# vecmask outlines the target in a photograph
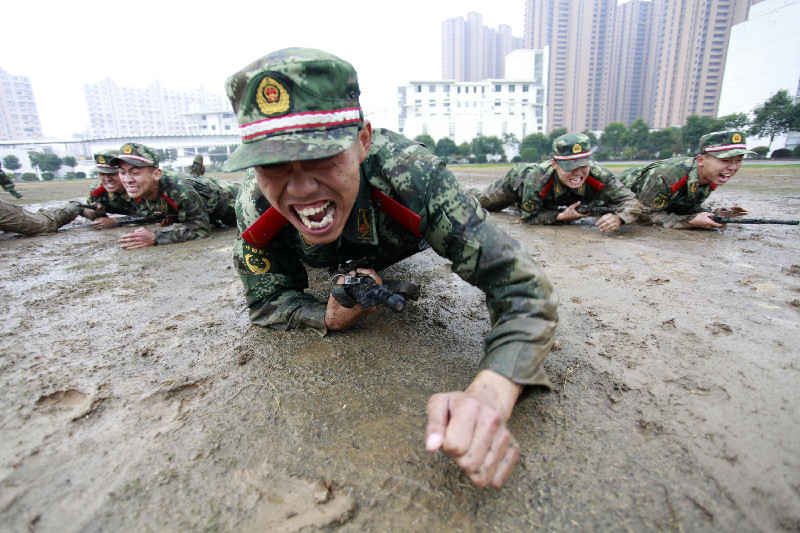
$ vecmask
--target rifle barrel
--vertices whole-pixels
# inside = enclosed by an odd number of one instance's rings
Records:
[[[724,224],[730,223],[739,224],[770,224],[793,225],[800,225],[800,220],[788,220],[766,219],[742,218],[732,217],[713,216],[713,221]]]

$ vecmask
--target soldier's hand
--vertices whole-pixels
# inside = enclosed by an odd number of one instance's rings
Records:
[[[606,213],[597,221],[596,225],[600,230],[602,232],[609,232],[614,231],[620,228],[623,222],[621,218],[617,215],[613,213]]]
[[[693,219],[689,220],[689,224],[693,227],[698,228],[704,228],[708,229],[715,228],[720,228],[724,227],[724,224],[718,223],[713,220],[714,213],[705,212],[701,212],[696,215]]]
[[[431,452],[441,450],[450,457],[464,470],[475,485],[482,488],[490,485],[498,489],[506,482],[519,456],[520,447],[505,423],[523,387],[491,371],[485,370],[480,372],[467,391],[436,394],[429,399],[426,447]]]
[[[121,247],[129,250],[153,245],[155,242],[155,233],[146,228],[140,227],[135,230],[134,232],[123,235],[120,239]]]
[[[377,306],[363,308],[358,302],[353,308],[348,308],[341,306],[334,296],[330,294],[325,315],[325,323],[327,328],[333,331],[346,329],[354,324],[366,316],[377,311]],[[372,269],[359,269],[346,273],[347,276],[353,276],[358,275],[371,277],[377,285],[381,285],[382,281],[379,275]],[[344,282],[343,276],[340,276],[336,283],[343,284]]]
[[[93,220],[92,225],[96,230],[107,229],[115,227],[116,222],[113,218],[107,217],[100,217]]]
[[[160,227],[164,227],[169,226],[174,224],[174,220],[172,216],[166,215],[158,224]]]
[[[557,215],[556,220],[558,221],[562,221],[577,220],[589,216],[588,214],[582,214],[577,211],[578,206],[582,203],[579,201],[569,206]]]
[[[731,218],[738,217],[746,216],[748,214],[747,210],[741,207],[737,206],[732,206],[734,207],[718,208],[714,210],[714,214],[719,216]]]

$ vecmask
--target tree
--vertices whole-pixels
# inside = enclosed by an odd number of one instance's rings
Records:
[[[640,118],[636,118],[628,128],[626,137],[627,145],[634,149],[636,151],[649,148],[648,142],[650,133],[649,125]]]
[[[686,146],[692,153],[696,153],[699,149],[699,139],[706,134],[720,129],[720,123],[716,118],[708,116],[692,115],[686,118],[686,122],[681,129],[681,139]]]
[[[658,153],[661,160],[661,152],[669,151],[670,155],[667,157],[672,157],[672,154],[677,153],[676,146],[678,142],[675,131],[670,128],[663,129],[651,132],[649,136],[649,145],[652,153]]]
[[[596,147],[600,144],[597,137],[593,132],[588,130],[584,130],[583,133],[585,135],[589,138],[591,148],[592,147]]]
[[[71,156],[65,156],[63,159],[63,165],[72,168],[73,173],[74,173],[74,169],[77,163],[75,157]]]
[[[520,145],[520,152],[522,155],[524,151],[529,148],[535,150],[535,159],[528,159],[524,154],[522,158],[526,161],[538,161],[541,154],[546,154],[550,152],[552,143],[543,133],[535,133],[524,137]]]
[[[777,92],[765,102],[753,109],[754,118],[749,130],[750,134],[757,137],[769,137],[769,142],[768,147],[770,147],[775,137],[789,132],[792,128],[794,116],[794,104],[787,90],[783,89]]]
[[[468,142],[464,142],[459,145],[458,146],[458,154],[466,158],[470,155],[471,151],[471,146]]]
[[[438,156],[442,158],[446,158],[458,153],[458,148],[455,142],[451,139],[447,137],[442,138],[436,143],[434,153]]]
[[[504,147],[510,148],[512,152],[516,152],[520,144],[520,141],[514,133],[506,133],[502,135],[502,143]]]
[[[624,146],[625,135],[627,130],[624,124],[619,122],[612,122],[605,127],[604,131],[601,135],[600,141],[604,148],[608,148],[613,154],[619,154]]]
[[[721,130],[735,129],[742,130],[746,129],[750,124],[750,119],[746,113],[735,113],[727,115],[718,118]]]
[[[471,145],[472,152],[477,155],[482,155],[495,154],[504,155],[504,151],[502,142],[497,136],[490,136],[486,137],[479,135],[472,140]]]
[[[415,136],[414,140],[423,144],[430,149],[435,149],[436,143],[430,135],[426,134],[422,134]]]
[[[41,154],[37,152],[33,151],[28,151],[30,152],[27,152],[31,165],[36,172],[37,176],[38,175],[39,167],[39,158]]]
[[[3,158],[3,166],[7,169],[11,171],[12,173],[17,170],[21,168],[21,164],[16,156],[11,153]]]
[[[528,162],[538,162],[540,156],[538,150],[532,147],[526,147],[522,149],[520,156],[523,161]]]
[[[40,169],[45,172],[57,173],[62,166],[63,162],[61,158],[55,154],[47,153],[41,153],[38,157],[38,164]]]

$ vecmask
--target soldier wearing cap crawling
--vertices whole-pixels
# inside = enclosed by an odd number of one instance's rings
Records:
[[[622,224],[635,222],[642,208],[635,195],[618,181],[612,172],[596,163],[593,158],[588,136],[578,133],[561,135],[552,142],[552,159],[536,164],[519,164],[481,193],[473,190],[482,207],[490,211],[498,211],[515,204],[519,204],[522,219],[529,224],[559,224],[593,215],[592,208],[610,209],[615,212],[606,212],[599,216],[596,225],[603,233],[619,229]]]
[[[165,226],[175,222],[182,222],[182,228],[165,231],[159,228],[154,232],[146,228],[140,228],[121,237],[120,242],[123,248],[132,249],[154,245],[172,243],[209,237],[212,221],[231,226],[236,224],[234,204],[239,185],[211,178],[197,179],[166,173],[159,168],[159,157],[153,149],[139,143],[125,143],[111,163],[118,168],[122,183],[128,195],[139,204],[138,214],[145,217],[165,216],[160,225]]]
[[[191,175],[195,177],[199,177],[203,175],[206,170],[203,163],[203,156],[198,154],[194,157],[193,162],[191,166],[189,171]]]
[[[8,177],[2,169],[2,165],[0,162],[0,186],[10,194],[16,198],[21,198],[24,196],[16,191],[14,183],[12,179]]]
[[[320,50],[293,48],[274,52],[250,64],[227,80],[226,89],[241,128],[242,143],[224,165],[225,172],[249,168],[235,204],[240,233],[234,246],[234,262],[243,282],[252,323],[278,329],[309,328],[321,333],[345,329],[377,309],[341,306],[333,295],[323,302],[304,292],[309,284],[304,264],[371,276],[378,283],[383,283],[372,266],[391,264],[416,251],[424,238],[438,254],[451,260],[453,271],[485,292],[493,329],[487,336],[478,374],[466,391],[437,394],[429,399],[426,447],[431,451],[444,450],[478,486],[503,486],[518,458],[519,446],[505,424],[524,385],[550,385],[542,366],[552,344],[558,300],[550,283],[517,242],[498,228],[437,157],[421,145],[388,130],[372,128],[360,109],[357,75],[351,64]]]
[[[138,203],[133,199],[129,197],[121,181],[118,168],[110,164],[113,159],[118,156],[119,150],[109,149],[94,154],[95,170],[98,174],[100,179],[94,183],[87,199],[86,203],[96,207],[92,209],[82,208],[82,215],[91,220],[94,228],[100,230],[114,227],[117,223],[116,219],[105,215],[110,214],[135,215],[138,210]]]
[[[733,130],[709,133],[700,138],[700,154],[695,157],[675,158],[658,161],[644,167],[628,169],[620,173],[620,180],[634,192],[645,207],[641,222],[679,229],[704,228],[720,228],[724,226],[711,218],[715,214],[701,205],[717,187],[725,184],[741,167],[744,155],[756,153],[747,150],[745,136],[742,131]],[[724,212],[729,216],[740,216],[748,214],[742,207],[719,208],[715,212]]]

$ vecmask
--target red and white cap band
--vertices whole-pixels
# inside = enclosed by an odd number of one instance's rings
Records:
[[[588,157],[592,155],[592,151],[590,149],[589,151],[567,156],[561,155],[553,154],[553,158],[557,160],[571,160],[583,158]]]
[[[311,130],[319,128],[327,128],[357,123],[361,120],[361,111],[359,107],[346,109],[329,111],[318,111],[299,113],[261,120],[240,126],[243,142],[254,138],[272,134],[287,130]]]
[[[746,144],[730,144],[726,145],[723,145],[708,147],[704,149],[705,152],[720,151],[724,151],[734,149],[746,149]]]
[[[155,166],[155,162],[148,158],[139,155],[133,154],[119,154],[118,159],[125,161],[130,160],[134,160],[142,162],[149,166]]]
[[[105,163],[96,163],[96,167],[101,168],[116,168],[109,164]]]

